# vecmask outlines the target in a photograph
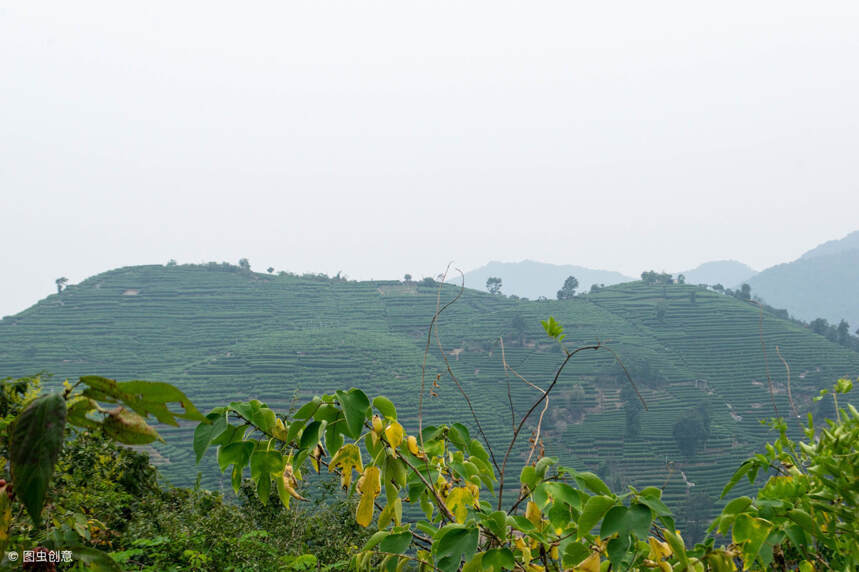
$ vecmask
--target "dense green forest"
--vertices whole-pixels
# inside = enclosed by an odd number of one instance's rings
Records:
[[[469,290],[440,317],[440,337],[450,364],[473,399],[490,442],[503,442],[509,432],[508,383],[515,409],[537,393],[503,369],[501,338],[507,363],[533,383],[543,384],[552,373],[560,354],[539,323],[551,314],[566,326],[567,344],[602,342],[616,352],[639,387],[648,410],[635,400],[613,355],[604,352],[582,355],[569,365],[548,410],[542,438],[548,455],[557,455],[565,464],[594,471],[615,488],[665,481],[665,500],[682,517],[697,521],[715,514],[719,490],[734,469],[734,463],[755,451],[769,435],[760,418],[790,414],[786,364],[790,367],[790,391],[799,414],[818,408],[810,398],[838,377],[856,377],[859,355],[810,332],[802,326],[762,311],[755,304],[690,285],[630,282],[564,301],[526,301]],[[188,394],[201,409],[240,399],[256,398],[285,411],[296,401],[350,385],[385,394],[398,403],[404,419],[413,419],[428,323],[436,308],[438,288],[432,281],[355,282],[324,277],[264,274],[228,264],[205,265],[138,266],[113,270],[73,285],[0,324],[0,371],[15,377],[48,370],[59,380],[96,372],[118,379],[156,379],[171,382]],[[207,456],[197,468],[190,445],[192,429],[188,425],[163,431],[167,443],[150,449],[153,459],[171,483],[189,486],[200,469],[204,488],[227,491],[229,484]],[[469,421],[468,411],[451,382],[440,376],[436,395],[425,406],[430,422]],[[434,341],[428,355],[428,375],[434,379],[446,370]],[[456,295],[459,288],[448,284],[441,289],[442,304]]]

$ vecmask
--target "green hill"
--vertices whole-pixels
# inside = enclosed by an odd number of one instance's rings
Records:
[[[596,294],[565,301],[527,302],[470,290],[440,318],[441,334],[450,361],[470,395],[495,449],[501,448],[510,435],[510,415],[498,336],[503,334],[508,362],[535,383],[547,384],[562,355],[545,335],[539,321],[552,314],[566,327],[568,346],[603,340],[619,353],[640,386],[650,410],[639,414],[640,435],[626,436],[626,383],[609,352],[582,352],[572,360],[552,398],[545,426],[546,453],[560,455],[566,463],[598,472],[617,488],[629,484],[666,484],[666,497],[678,507],[691,492],[705,492],[714,498],[740,461],[760,445],[768,433],[757,420],[772,415],[766,370],[769,366],[780,413],[788,413],[784,368],[775,353],[776,345],[791,367],[793,396],[802,413],[811,408],[811,397],[839,376],[859,376],[859,356],[791,322],[764,315],[754,305],[688,285],[651,286],[636,281],[605,288]],[[172,382],[189,394],[201,409],[237,399],[257,398],[288,409],[292,399],[357,385],[371,394],[385,394],[397,403],[408,430],[414,431],[421,365],[427,327],[436,305],[437,287],[391,281],[351,282],[314,277],[263,275],[224,265],[127,267],[97,275],[0,322],[0,373],[16,377],[44,369],[62,378],[94,373],[122,379],[151,379]],[[196,473],[190,441],[190,427],[162,431],[168,443],[158,448],[156,457],[174,483],[191,483]],[[701,405],[711,418],[709,438],[691,459],[681,453],[673,435],[675,423]],[[452,382],[442,374],[438,398],[427,399],[427,420],[471,422],[469,414]],[[537,397],[534,390],[510,378],[517,416]],[[429,380],[445,372],[439,352],[433,347],[428,362]],[[220,477],[209,465],[204,468],[204,485],[217,488]],[[441,299],[453,298],[458,288],[446,284]],[[759,322],[767,348],[767,363],[761,349]],[[696,486],[689,489],[679,475],[681,471]]]

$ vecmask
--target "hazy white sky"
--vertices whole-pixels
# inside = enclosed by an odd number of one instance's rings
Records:
[[[465,270],[496,260],[532,259],[618,270],[634,276],[647,267],[677,272],[711,259],[736,258],[759,269],[792,259],[819,243],[859,229],[859,6],[854,2],[403,2],[314,2],[154,2],[5,2],[0,10],[0,315],[14,313],[54,290],[54,278],[65,275],[73,282],[113,267],[145,263],[251,260],[253,268],[335,273],[340,269],[354,279],[436,275],[450,259]]]

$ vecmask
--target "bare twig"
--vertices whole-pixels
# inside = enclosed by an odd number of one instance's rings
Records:
[[[788,362],[784,358],[780,352],[779,346],[774,347],[778,356],[784,365],[786,369],[787,383],[787,393],[790,406],[794,417],[799,417],[799,414],[795,406],[794,402],[792,398],[791,385],[791,371]]]
[[[547,398],[549,394],[556,384],[565,367],[572,357],[581,351],[589,349],[594,350],[600,349],[601,345],[598,344],[594,345],[582,346],[570,352],[568,351],[566,356],[557,371],[552,382],[542,395],[537,399],[520,421],[513,433],[510,443],[505,454],[499,474],[498,510],[500,510],[503,498],[504,480],[504,472],[511,452],[521,430],[527,420],[537,407],[541,403]]]
[[[543,419],[549,405],[550,398],[546,397],[543,409],[540,414],[533,443],[530,449],[529,454],[526,460],[526,464],[530,463],[539,441],[541,433]],[[502,362],[505,372],[510,371],[518,378],[529,386],[535,389],[545,395],[546,391],[529,381],[512,367],[507,364],[503,349],[503,339],[502,341]],[[515,419],[514,421],[514,432],[515,430]]]
[[[510,381],[507,372],[508,369],[506,359],[503,337],[499,337],[502,357],[502,363],[504,366],[505,374],[505,378],[507,386],[507,394],[511,415],[511,428],[515,431],[515,411],[512,398]]]
[[[440,302],[441,294],[451,263],[449,263],[442,277],[437,293],[436,310],[431,320],[427,334],[427,341],[425,347],[421,372],[421,386],[419,395],[418,418],[418,438],[423,449],[422,418],[422,412],[423,398],[425,390],[425,375],[427,359],[432,338],[432,332],[441,313],[460,298],[464,291],[464,274],[460,272],[462,276],[462,282],[459,291],[456,296],[442,307]]]
[[[500,470],[495,457],[493,449],[484,431],[467,393],[454,373],[445,352],[440,340],[438,323],[435,324],[435,334],[438,347],[444,361],[448,374],[455,384],[464,398],[471,413],[477,427],[478,431],[483,439],[491,458],[493,464],[497,470]]]
[[[774,388],[769,369],[765,342],[764,342],[762,325],[763,323],[763,308],[761,304],[757,302],[753,302],[759,307],[759,336],[762,349],[766,373],[771,400],[776,418],[780,417],[777,406],[774,394]]]

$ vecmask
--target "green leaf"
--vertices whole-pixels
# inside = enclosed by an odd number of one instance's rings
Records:
[[[753,466],[753,461],[747,460],[741,464],[741,465],[728,482],[723,489],[719,498],[723,498],[740,480],[743,476],[751,470]]]
[[[607,485],[595,474],[591,472],[576,472],[574,476],[575,480],[581,485],[594,492],[600,495],[612,495],[611,491]]]
[[[576,566],[588,557],[591,553],[590,549],[580,542],[573,542],[568,544],[564,550],[563,557],[563,566]]]
[[[631,544],[629,535],[624,533],[608,542],[606,549],[610,562],[612,563],[613,569],[621,569],[620,565],[623,561]]]
[[[336,392],[337,398],[341,405],[346,421],[344,434],[354,439],[360,436],[364,421],[368,415],[370,407],[370,401],[360,389],[352,388],[348,392],[340,391]]]
[[[767,538],[772,528],[772,524],[763,519],[752,517],[744,513],[738,516],[734,524],[732,532],[732,539],[735,544],[743,544],[743,557],[745,562],[749,567],[754,562],[764,542]]]
[[[658,517],[666,517],[672,514],[670,509],[659,499],[648,497],[639,497],[639,501],[651,509]]]
[[[380,530],[373,534],[368,540],[363,547],[362,550],[365,551],[369,550],[373,548],[377,545],[391,533],[385,530]]]
[[[635,535],[639,539],[645,540],[648,536],[653,516],[650,508],[642,504],[634,503],[630,505],[626,514],[625,521],[626,530]]]
[[[550,481],[542,484],[547,493],[556,501],[560,501],[569,505],[577,511],[581,511],[582,505],[582,500],[581,493],[567,484],[562,482]]]
[[[541,480],[545,478],[548,468],[552,465],[557,464],[559,458],[555,457],[542,457],[537,462],[535,466],[536,475]]]
[[[398,554],[404,554],[411,543],[412,536],[410,532],[406,531],[396,534],[390,534],[383,540],[379,546],[380,551]]]
[[[322,422],[318,421],[313,421],[305,427],[300,440],[299,449],[313,449],[319,441],[324,428]]]
[[[231,464],[235,465],[237,469],[241,470],[248,462],[255,447],[255,441],[238,441],[220,447],[218,451],[218,464],[222,472]]]
[[[118,383],[118,387],[125,395],[130,396],[130,400],[122,399],[126,404],[140,415],[145,416],[151,413],[162,422],[177,426],[174,417],[195,421],[201,421],[205,418],[196,408],[187,396],[180,390],[169,383],[132,380]],[[178,403],[185,413],[177,414],[169,411],[166,407],[166,403]]]
[[[215,436],[219,435],[226,429],[227,425],[226,417],[224,413],[209,413],[206,417],[207,422],[200,422],[195,430],[193,440],[193,446],[196,456],[196,462],[199,463]]]
[[[275,450],[256,450],[251,454],[250,463],[251,479],[258,480],[274,473],[281,474],[284,467],[284,461],[281,453]]]
[[[393,403],[387,398],[383,396],[378,396],[373,401],[373,406],[380,412],[381,416],[391,421],[397,421],[397,416],[396,409]]]
[[[34,400],[14,421],[10,429],[9,438],[9,452],[12,478],[16,494],[26,508],[35,526],[40,526],[42,509],[47,489],[63,444],[67,410],[66,403],[61,394],[53,393]]]
[[[548,336],[561,342],[565,336],[563,334],[563,327],[557,322],[553,316],[550,316],[547,321],[541,321],[541,323]]]
[[[79,381],[89,386],[83,393],[83,394],[96,400],[111,403],[130,400],[130,396],[120,389],[115,380],[98,376],[82,376]]]
[[[479,531],[476,527],[453,524],[444,527],[439,533],[433,546],[438,559],[438,567],[445,571],[455,570],[459,567],[462,557],[469,559],[476,553],[479,536]]]
[[[275,412],[258,400],[252,400],[248,402],[232,402],[229,409],[236,413],[266,434],[270,434],[275,426],[276,422],[276,417]]]
[[[620,533],[625,534],[627,530],[625,519],[628,508],[621,506],[614,506],[606,513],[601,525],[599,534],[601,538],[606,538],[616,533]]]
[[[742,496],[732,500],[723,508],[722,514],[729,515],[736,515],[745,511],[753,502],[751,498],[746,496]]]
[[[474,569],[489,572],[501,572],[513,568],[515,564],[514,556],[511,550],[507,548],[494,548],[483,553],[479,563],[481,568]]]
[[[615,499],[606,496],[596,495],[589,498],[583,508],[581,516],[578,522],[578,537],[579,539],[590,532],[611,507],[616,503]]]
[[[293,419],[302,420],[306,420],[310,418],[323,403],[321,399],[316,395],[312,400],[304,405],[292,415]]]
[[[806,512],[800,509],[791,509],[787,514],[790,519],[808,532],[814,534],[816,533],[816,528],[815,523],[811,516]]]
[[[536,471],[534,467],[530,465],[523,466],[520,476],[521,483],[526,484],[531,491],[536,487],[537,481],[537,476]]]

